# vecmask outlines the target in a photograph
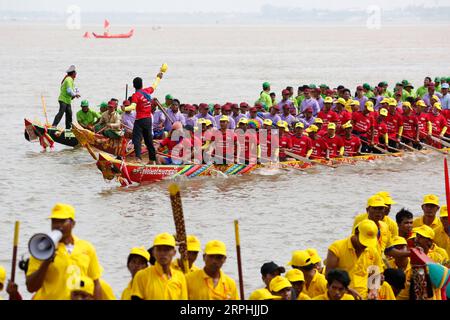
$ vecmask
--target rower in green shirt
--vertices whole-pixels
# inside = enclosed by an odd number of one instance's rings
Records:
[[[86,99],[81,102],[81,110],[78,111],[76,115],[77,119],[77,121],[82,127],[93,131],[94,130],[94,126],[98,121],[101,117],[101,114],[89,108],[89,103]]]
[[[260,97],[258,101],[261,102],[266,110],[267,111],[269,110],[272,105],[272,100],[270,94],[270,85],[268,82],[264,82],[262,86],[263,86],[263,90],[260,95]]]

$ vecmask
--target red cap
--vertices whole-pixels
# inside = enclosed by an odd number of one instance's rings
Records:
[[[123,106],[129,106],[131,104],[129,100],[124,100],[123,102]]]
[[[241,102],[240,105],[240,107],[248,107],[249,106],[247,102]]]
[[[330,89],[327,89],[325,92],[326,95],[329,96],[333,95],[334,91]]]
[[[231,106],[229,104],[225,104],[222,108],[224,109],[222,110],[228,110],[226,111],[231,110]]]
[[[283,91],[282,89],[282,95],[289,95],[290,93],[288,89],[284,89]]]
[[[252,112],[259,110],[258,109],[255,105],[254,107],[252,107],[248,110]]]
[[[272,108],[274,108],[278,110],[280,110],[280,107],[277,105],[273,105]]]
[[[312,108],[311,107],[307,107],[304,111],[305,112],[313,112]]]
[[[436,83],[433,82],[429,83],[428,88],[433,87],[431,88],[435,88],[435,84]]]
[[[199,108],[209,108],[208,105],[209,104],[204,103],[200,103],[199,106]]]
[[[315,91],[315,92],[319,94],[321,93],[321,89],[319,88],[317,88],[313,90]]]
[[[221,108],[220,104],[215,104],[214,107],[214,109],[220,109]]]
[[[363,86],[359,85],[358,87],[357,85],[357,90],[363,90]]]
[[[238,104],[233,103],[232,105],[231,103],[231,108],[236,109],[240,108],[239,107]]]
[[[283,109],[289,109],[290,108],[289,104],[283,104]]]
[[[115,107],[116,105],[116,103],[115,102],[110,100],[108,103],[108,106],[112,106]]]
[[[197,109],[192,105],[188,104],[184,106],[185,110],[195,111]]]

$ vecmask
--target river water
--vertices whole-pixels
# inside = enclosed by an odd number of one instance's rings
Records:
[[[124,99],[126,82],[131,86],[134,76],[143,76],[145,84],[151,84],[162,63],[167,63],[169,68],[155,94],[161,101],[167,92],[187,103],[241,101],[254,102],[258,97],[262,82],[269,81],[277,94],[287,85],[297,86],[312,83],[327,83],[333,87],[343,84],[352,89],[364,82],[375,84],[385,79],[392,88],[396,81],[407,79],[418,88],[426,76],[449,76],[450,26],[401,26],[370,30],[362,27],[228,26],[171,26],[155,31],[151,27],[137,26],[134,38],[117,40],[81,38],[85,30],[96,31],[85,25],[82,30],[69,30],[63,25],[1,24],[0,39],[3,45],[0,51],[1,78],[0,104],[2,111],[1,147],[0,158],[3,168],[0,183],[0,264],[10,271],[14,221],[21,220],[19,255],[28,255],[27,242],[34,233],[49,231],[50,223],[46,218],[56,202],[70,203],[75,207],[77,224],[74,230],[76,235],[93,243],[104,270],[104,279],[110,283],[118,298],[129,281],[126,260],[131,246],[150,247],[154,236],[162,232],[175,232],[166,182],[121,189],[117,183],[104,181],[87,151],[57,145],[53,151],[42,152],[38,143],[28,143],[23,136],[23,117],[44,121],[40,95],[45,95],[50,123],[56,113],[60,82],[68,65],[75,64],[79,72],[75,83],[83,98],[95,105],[112,97]],[[287,264],[293,250],[314,247],[324,259],[329,244],[350,234],[354,215],[364,211],[367,197],[380,190],[389,191],[398,203],[393,206],[391,216],[404,206],[421,215],[420,205],[424,194],[435,193],[444,201],[443,156],[433,153],[330,169],[322,166],[308,172],[277,170],[265,170],[248,176],[204,178],[180,182],[187,234],[196,234],[204,245],[208,240],[219,239],[226,243],[229,255],[223,270],[237,281],[237,269],[233,220],[239,219],[246,298],[255,289],[262,286],[259,270],[262,263],[273,260],[279,264]],[[17,270],[17,283],[25,298],[32,297],[25,289],[23,271]],[[74,113],[79,110],[79,99],[73,105]],[[204,266],[200,255],[196,265]]]

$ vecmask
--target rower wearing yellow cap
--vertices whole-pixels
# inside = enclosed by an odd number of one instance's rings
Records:
[[[148,263],[150,259],[150,253],[143,247],[133,247],[130,252],[127,259],[127,267],[131,275],[131,279],[126,289],[122,293],[121,300],[131,300],[131,291],[133,280],[137,272],[148,267]]]
[[[391,241],[386,251],[386,255],[389,259],[388,258],[390,268],[402,270],[405,276],[405,281],[404,285],[396,295],[396,300],[409,300],[410,294],[411,271],[412,271],[410,262],[408,246],[407,242],[405,238],[401,236],[395,236]],[[394,250],[406,253],[405,255],[399,255],[390,257],[390,252],[393,252],[393,248]]]
[[[314,266],[319,273],[324,274],[325,274],[325,269],[323,265],[322,264],[322,259],[315,248],[311,248],[306,249],[311,258],[311,260],[314,265]]]
[[[176,253],[175,248],[175,239],[170,233],[163,233],[155,236],[153,243],[153,254],[156,260],[155,265],[150,266],[137,272],[133,280],[131,292],[132,300],[138,299],[149,300],[187,300],[187,288],[185,276],[182,272],[171,267],[172,260]]]
[[[269,285],[271,293],[274,295],[279,296],[281,300],[291,300],[292,290],[292,286],[288,279],[282,276],[276,276],[270,281],[270,285]]]
[[[194,264],[196,260],[201,249],[201,244],[199,240],[196,236],[192,235],[188,235],[186,238],[187,244],[187,253],[190,273],[191,272],[201,269]],[[175,259],[177,260],[173,261],[172,266],[174,269],[182,271],[182,263],[181,259]]]
[[[290,269],[286,274],[286,278],[288,279],[291,284],[295,294],[296,300],[311,300],[311,298],[306,294],[303,291],[305,280],[304,275],[302,271],[298,269]]]
[[[51,229],[61,231],[62,237],[56,247],[55,254],[47,260],[43,261],[38,260],[31,255],[27,271],[26,284],[29,292],[36,292],[32,299],[39,300],[58,300],[62,299],[69,300],[72,288],[69,284],[72,284],[78,280],[80,276],[86,276],[93,280],[94,284],[94,292],[93,296],[97,299],[102,299],[102,290],[100,280],[102,273],[102,268],[98,260],[94,246],[88,241],[80,239],[71,233],[75,225],[75,209],[70,205],[61,203],[57,203],[53,208],[49,219],[51,219]]]
[[[260,270],[262,278],[263,281],[266,286],[263,288],[258,289],[252,292],[249,298],[249,300],[257,300],[262,296],[267,296],[268,294],[273,295],[271,294],[269,284],[270,286],[270,281],[275,277],[280,275],[285,272],[285,268],[282,266],[277,265],[277,264],[272,261],[268,262],[267,262],[262,265]]]
[[[432,194],[428,194],[424,196],[421,208],[422,208],[423,212],[422,216],[414,219],[413,224],[413,228],[418,227],[424,224],[432,228],[432,229],[436,229],[437,227],[442,226],[440,219],[436,217],[436,215],[440,207],[439,202],[439,196]]]
[[[372,130],[374,131],[372,135],[373,139],[370,144],[372,146],[376,146],[379,144],[385,149],[386,149],[389,141],[388,136],[388,132],[387,125],[385,121],[388,114],[388,110],[384,108],[380,108],[378,116],[375,117],[374,126],[373,124]],[[374,147],[371,151],[374,153],[380,153],[382,152]]]
[[[352,235],[344,239],[336,241],[329,246],[326,262],[326,272],[328,273],[332,270],[337,268],[342,269],[348,272],[351,279],[350,287],[354,296],[359,296],[366,300],[367,294],[368,266],[378,266],[380,273],[383,269],[381,257],[377,248],[378,244],[377,238],[378,228],[374,221],[366,219],[362,221],[356,226]]]
[[[450,231],[449,227],[448,214],[447,205],[443,205],[440,209],[440,220],[442,224],[443,225],[438,227],[434,230],[435,232],[435,236],[434,240],[437,245],[442,248],[446,250],[447,254],[450,255]]]
[[[310,298],[314,298],[315,296],[320,295],[326,292],[326,285],[327,283],[324,275],[319,273],[315,267],[310,255],[306,250],[297,250],[293,252],[291,261],[287,264],[293,266],[291,267],[295,269],[299,269],[303,273],[305,280],[305,284],[302,292],[309,296]]]
[[[212,240],[207,243],[204,250],[203,259],[205,263],[204,268],[187,274],[186,278],[187,280],[189,300],[238,300],[238,295],[235,281],[230,277],[224,273],[221,269],[226,260],[227,256],[226,246],[222,241],[216,240]]]
[[[322,138],[325,143],[327,144],[329,152],[329,157],[332,158],[338,157],[342,157],[344,153],[344,144],[342,139],[340,136],[336,135],[336,124],[334,123],[329,123],[327,127],[327,135],[326,135]]]
[[[353,127],[353,126],[350,121],[342,125],[342,127],[345,131],[345,135],[343,139],[344,149],[344,156],[355,156],[360,155],[362,146],[361,139],[357,136],[352,133]],[[367,150],[363,152],[369,152],[368,148]]]

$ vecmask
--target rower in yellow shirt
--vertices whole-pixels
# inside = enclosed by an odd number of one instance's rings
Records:
[[[292,268],[301,270],[304,276],[305,282],[302,292],[311,298],[313,298],[326,292],[327,282],[324,275],[318,272],[315,266],[312,262],[311,257],[307,251],[303,250],[297,250],[293,252],[291,261],[287,264],[292,266]]]
[[[298,269],[291,269],[285,275],[291,284],[294,290],[296,300],[311,300],[311,298],[306,294],[303,291],[305,280],[304,275],[302,271]]]
[[[271,293],[269,288],[270,282],[273,278],[280,275],[286,271],[284,267],[277,265],[275,262],[271,261],[263,264],[260,269],[261,276],[263,283],[264,281],[265,287],[263,288],[257,289],[250,294],[249,300],[254,300],[261,299],[261,297],[268,297]]]
[[[399,292],[394,292],[397,300],[409,300],[410,295],[411,271],[412,271],[410,262],[408,245],[406,240],[402,235],[397,237],[393,238],[390,245],[391,247],[386,250],[386,254],[388,258],[390,268],[402,270],[405,277],[404,286],[398,286]],[[408,254],[402,255],[390,256],[391,248],[392,246],[398,251],[404,252]]]
[[[311,262],[313,263],[315,268],[320,274],[324,274],[325,276],[325,268],[322,263],[322,259],[315,248],[309,248],[305,250],[309,253],[309,254],[311,258]]]
[[[95,248],[90,242],[80,239],[71,233],[75,225],[75,209],[70,205],[61,203],[57,203],[53,208],[50,216],[51,222],[51,229],[61,231],[62,237],[57,246],[54,256],[45,261],[41,261],[31,256],[29,262],[26,279],[27,288],[29,292],[36,292],[32,299],[39,300],[69,300],[73,284],[78,282],[81,276],[86,276],[92,279],[94,283],[94,298],[100,300],[102,297],[102,290],[100,282],[100,278],[102,274],[102,268],[98,260]]]
[[[413,220],[413,228],[418,227],[425,224],[433,229],[435,229],[442,225],[441,220],[435,216],[440,207],[439,202],[439,197],[433,194],[428,194],[424,196],[422,205],[421,207],[423,211],[423,215]]]
[[[382,260],[379,253],[377,237],[378,228],[374,221],[366,219],[360,222],[356,227],[353,234],[349,237],[335,242],[329,246],[326,262],[326,272],[328,273],[334,269],[342,269],[348,272],[351,280],[349,289],[355,297],[366,299],[368,289],[367,285],[368,275],[368,268],[372,266],[377,266],[382,273],[383,269]]]
[[[188,289],[188,294],[189,300],[238,300],[238,295],[235,281],[223,272],[221,269],[226,260],[227,256],[226,246],[222,241],[216,240],[212,240],[207,243],[204,250],[203,259],[205,263],[204,268],[187,274],[186,277]]]
[[[201,244],[199,240],[196,236],[192,235],[188,235],[186,238],[187,246],[187,253],[190,272],[192,272],[201,269],[194,264],[196,260],[201,249]],[[183,271],[182,263],[181,259],[176,259],[176,260],[172,262],[172,267],[177,270],[182,271]]]
[[[124,289],[121,296],[121,300],[131,300],[131,292],[133,280],[137,272],[144,269],[148,267],[148,263],[150,259],[150,253],[143,247],[133,247],[130,252],[127,259],[127,267],[130,273],[132,278],[128,284],[127,288]]]
[[[185,276],[182,272],[171,267],[172,260],[176,253],[175,248],[175,238],[170,233],[163,233],[156,236],[153,243],[153,254],[156,260],[155,264],[137,272],[133,280],[131,291],[131,300],[187,300],[187,288]]]
[[[328,272],[326,277],[327,283],[327,291],[324,293],[313,298],[313,300],[355,300],[353,296],[347,293],[349,288],[350,278],[348,272],[344,270],[340,269],[333,269]]]
[[[448,215],[447,205],[443,205],[440,210],[440,219],[442,226],[437,227],[434,231],[435,231],[435,234],[434,241],[437,245],[447,251],[447,255],[450,255],[450,233]]]
[[[292,286],[288,279],[282,276],[275,276],[270,282],[269,287],[272,294],[279,297],[279,300],[291,300],[292,298]]]

